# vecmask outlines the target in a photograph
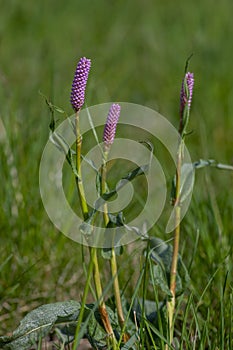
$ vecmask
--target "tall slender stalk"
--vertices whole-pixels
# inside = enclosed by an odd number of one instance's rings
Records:
[[[88,268],[87,277],[81,302],[81,307],[78,319],[78,321],[75,334],[75,338],[73,346],[73,350],[76,350],[79,343],[81,339],[82,333],[80,336],[80,331],[83,319],[85,308],[85,306],[87,298],[93,270],[94,263],[91,255]]]
[[[102,322],[107,333],[109,338],[109,340],[113,348],[113,349],[117,349],[117,345],[114,333],[110,322],[103,296],[99,269],[97,253],[97,248],[93,247],[91,249],[91,255],[93,260],[94,266],[94,272],[93,274],[96,291],[97,297],[99,304],[99,310]]]
[[[179,253],[180,230],[181,210],[181,196],[180,192],[181,186],[181,177],[182,163],[183,157],[184,141],[186,133],[186,129],[189,121],[189,115],[192,99],[193,88],[194,84],[194,80],[193,73],[186,72],[188,64],[186,62],[185,72],[185,76],[182,83],[180,98],[180,113],[179,134],[180,136],[177,153],[176,183],[175,196],[174,200],[175,220],[175,226],[173,248],[173,253],[171,266],[170,273],[170,285],[171,299],[167,302],[167,306],[169,325],[169,329],[170,343],[172,343],[174,331],[174,319],[176,296],[176,285],[177,269]]]
[[[170,291],[172,295],[171,299],[168,301],[167,306],[168,310],[169,328],[170,342],[172,342],[174,329],[174,314],[175,310],[176,290],[176,282],[177,268],[179,251],[180,229],[181,208],[180,205],[180,187],[181,177],[182,155],[182,147],[183,141],[181,140],[178,148],[177,157],[176,181],[175,204],[174,202],[175,210],[175,229],[174,234],[173,253],[170,274]]]
[[[111,251],[111,257],[110,261],[112,278],[113,278],[113,286],[116,305],[117,311],[118,319],[121,329],[124,327],[124,321],[125,323],[121,300],[119,282],[117,265],[116,254],[114,246],[112,246]],[[108,152],[104,152],[102,168],[101,175],[101,188],[102,196],[106,191],[106,176],[107,170],[106,165],[108,154]],[[105,227],[107,227],[108,223],[109,223],[108,210],[107,203],[104,203],[103,214]]]
[[[81,157],[82,137],[80,132],[79,121],[79,113],[80,112],[76,111],[75,118],[75,122],[76,144],[76,168],[78,176],[76,179],[76,183],[80,200],[80,204],[84,220],[88,218],[88,209],[86,201],[84,189],[82,180],[81,169]],[[84,314],[85,306],[88,294],[94,263],[91,257],[90,258],[88,269],[87,277],[81,302],[81,307],[77,324],[75,336],[75,340],[73,346],[73,350],[76,350],[80,340],[80,336],[79,336],[83,318]]]
[[[82,140],[82,136],[80,132],[79,119],[79,112],[77,111],[75,115],[75,122],[76,142],[76,168],[78,176],[76,178],[76,183],[78,191],[80,202],[81,207],[84,219],[85,221],[88,217],[88,209],[82,180],[81,167],[81,154]]]
[[[84,103],[86,86],[91,65],[91,60],[83,56],[79,61],[77,65],[72,85],[70,100],[72,106],[75,112],[76,153],[76,170],[77,172],[76,181],[80,202],[80,204],[84,220],[88,219],[89,215],[82,179],[81,168],[81,158],[82,136],[80,132],[79,117],[79,113]],[[81,326],[87,297],[92,273],[95,285],[96,292],[99,303],[99,310],[105,329],[108,334],[114,349],[116,348],[116,342],[110,321],[106,309],[103,298],[97,254],[97,248],[91,246],[90,251],[90,258],[86,283],[84,290],[79,318],[76,331],[76,337],[73,349],[74,349],[78,342],[80,328]]]
[[[107,172],[106,164],[110,148],[114,141],[116,130],[117,124],[119,119],[121,108],[119,104],[112,104],[109,110],[104,130],[103,137],[104,146],[102,163],[101,174],[101,194],[106,193],[106,170]],[[116,254],[114,244],[112,241],[111,254],[111,260],[110,260],[112,279],[113,277],[113,285],[116,305],[117,311],[118,319],[121,329],[123,329],[125,321],[122,307],[121,300],[119,284],[117,266]],[[103,214],[105,227],[107,227],[109,222],[108,210],[107,203],[104,203],[103,210]]]
[[[80,331],[84,313],[86,301],[89,289],[92,273],[93,275],[97,298],[99,303],[99,310],[102,321],[105,329],[109,337],[114,349],[116,349],[116,343],[113,330],[109,319],[105,304],[103,298],[102,288],[98,262],[97,252],[97,248],[91,246],[90,251],[90,259],[88,269],[87,279],[85,285],[81,303],[81,307],[77,326],[76,331],[75,341],[73,346],[73,350],[76,350],[78,344],[80,339],[79,334]],[[76,143],[76,166],[78,177],[76,177],[76,183],[78,191],[82,213],[85,221],[88,217],[88,208],[85,196],[85,193],[82,180],[81,167],[81,154],[82,140],[82,136],[80,132],[79,119],[79,114],[76,110],[75,121]]]

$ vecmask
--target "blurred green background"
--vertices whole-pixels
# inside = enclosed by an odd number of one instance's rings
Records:
[[[85,56],[92,59],[92,67],[89,81],[86,101],[88,105],[112,101],[122,101],[142,104],[156,110],[165,116],[176,126],[179,118],[179,93],[186,59],[191,53],[190,70],[196,75],[190,126],[191,136],[186,140],[193,160],[201,158],[213,158],[224,163],[233,164],[232,139],[233,111],[233,72],[232,68],[233,48],[232,44],[233,30],[232,20],[233,2],[229,0],[215,2],[208,0],[188,1],[154,1],[150,0],[120,1],[41,0],[37,1],[1,0],[0,23],[0,117],[2,122],[0,127],[1,161],[0,175],[1,183],[0,194],[1,198],[0,217],[1,238],[0,253],[1,258],[0,267],[1,281],[0,294],[2,308],[0,316],[2,332],[13,329],[23,314],[37,305],[46,302],[71,298],[80,299],[84,280],[80,257],[81,247],[61,235],[49,220],[40,199],[38,173],[40,158],[49,134],[48,126],[50,119],[49,112],[39,90],[69,114],[73,112],[69,104],[70,89],[76,64],[80,57]],[[195,244],[196,234],[200,233],[198,250],[192,273],[193,282],[198,294],[207,283],[209,278],[220,265],[222,273],[219,277],[220,285],[227,271],[232,271],[231,259],[233,238],[232,194],[233,184],[232,174],[215,170],[211,171],[201,171],[197,179],[192,206],[185,220],[182,242],[183,255],[188,257]],[[207,298],[218,298],[219,289],[215,287],[206,297],[207,306],[213,302]],[[62,121],[62,114],[56,114],[56,119]]]

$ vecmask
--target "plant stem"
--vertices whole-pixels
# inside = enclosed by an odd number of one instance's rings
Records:
[[[98,302],[99,300],[99,309],[101,316],[102,321],[104,325],[104,327],[109,336],[113,337],[114,339],[114,335],[112,327],[108,316],[105,304],[103,297],[100,275],[98,261],[97,252],[97,248],[93,247],[91,249],[91,254],[94,264],[94,270],[93,274],[96,291]]]
[[[106,165],[108,154],[108,152],[104,152],[103,155],[103,162],[101,170],[101,195],[103,195],[106,191],[106,180],[107,170]],[[106,201],[103,206],[103,215],[105,227],[107,227],[109,220],[108,213],[108,209]]]
[[[174,208],[175,208],[175,229],[174,234],[173,253],[170,274],[170,291],[172,295],[170,299],[167,304],[169,324],[170,340],[170,344],[173,340],[174,326],[174,314],[175,310],[176,292],[176,282],[177,270],[179,251],[180,229],[181,208],[180,205],[180,193],[181,171],[182,162],[183,142],[182,138],[179,143],[177,155],[177,159],[176,182],[176,188]]]
[[[84,219],[88,218],[88,209],[85,197],[84,187],[83,186],[81,172],[81,155],[82,137],[80,132],[79,121],[79,115],[76,111],[75,120],[76,145],[76,168],[78,176],[76,179],[76,183],[78,191],[80,202],[82,212]],[[90,259],[88,269],[87,278],[84,289],[84,292],[82,297],[80,313],[79,314],[77,326],[75,334],[75,340],[73,346],[73,350],[76,350],[80,340],[80,331],[83,319],[86,301],[89,289],[92,274],[93,268],[93,260],[90,256]]]
[[[94,266],[92,257],[90,257],[90,260],[88,268],[87,279],[85,284],[83,296],[82,295],[81,307],[78,319],[78,321],[75,334],[75,340],[73,346],[73,350],[76,350],[80,340],[81,340],[80,331],[83,319],[85,307],[86,302],[92,275],[93,267]]]
[[[76,178],[76,183],[78,191],[82,213],[85,220],[88,216],[88,209],[85,197],[84,189],[82,181],[81,170],[81,155],[82,137],[80,132],[79,121],[79,115],[76,111],[75,120],[76,145],[76,168],[78,176]],[[93,260],[90,258],[88,269],[87,278],[85,285],[81,303],[81,307],[79,315],[75,334],[75,338],[73,346],[73,350],[76,350],[80,340],[81,334],[80,336],[80,331],[83,319],[86,301],[89,289],[90,283],[93,267]]]
[[[116,305],[118,317],[118,319],[121,329],[123,329],[124,323],[125,322],[124,317],[121,301],[120,291],[119,284],[118,274],[117,267],[117,263],[115,250],[116,249],[112,248],[111,255],[111,269],[112,277],[114,278],[113,281],[114,292]]]
[[[105,329],[109,336],[114,349],[116,349],[116,342],[113,331],[107,312],[105,304],[103,298],[101,283],[97,254],[97,248],[91,246],[90,251],[90,259],[87,278],[85,285],[79,317],[76,332],[75,340],[73,350],[76,350],[79,340],[79,333],[83,318],[87,296],[88,294],[92,272],[95,285],[97,297],[100,303],[99,308],[100,313],[103,324]],[[76,144],[76,166],[78,177],[76,177],[76,183],[78,190],[81,208],[84,219],[87,219],[89,214],[82,180],[81,169],[81,155],[82,137],[80,132],[79,119],[79,115],[76,111],[75,120]]]
[[[111,251],[111,258],[110,262],[111,268],[111,272],[113,280],[113,285],[115,300],[116,305],[119,324],[121,328],[122,329],[123,329],[125,321],[121,302],[121,298],[119,284],[118,273],[116,255],[114,246],[112,246]],[[102,168],[101,175],[101,194],[103,195],[106,191],[106,177],[107,171],[106,164],[108,155],[108,151],[104,152]],[[108,223],[109,223],[108,210],[107,203],[104,203],[103,214],[105,227],[107,227]]]
[[[82,140],[82,136],[80,132],[79,121],[79,116],[78,112],[76,112],[75,118],[75,122],[76,142],[76,166],[78,177],[76,177],[76,183],[79,195],[80,203],[84,219],[84,220],[88,218],[88,209],[82,180],[81,167],[81,154]]]

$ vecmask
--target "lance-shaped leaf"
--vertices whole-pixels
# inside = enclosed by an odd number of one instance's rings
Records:
[[[67,322],[75,322],[78,318],[80,307],[80,303],[73,301],[66,301],[52,304],[48,304],[41,306],[27,314],[23,320],[20,323],[19,327],[13,332],[12,336],[4,336],[0,338],[0,348],[10,350],[26,350],[35,344],[42,338],[46,336],[54,326],[60,323]]]
[[[222,170],[228,170],[233,171],[233,167],[232,165],[219,163],[215,160],[211,159],[207,159],[207,160],[200,159],[200,160],[193,163],[195,169],[198,169],[206,167],[213,167]]]
[[[180,204],[182,204],[192,192],[194,184],[195,178],[195,172],[194,165],[191,163],[184,163],[181,168],[180,190],[179,196],[180,200]],[[172,199],[176,198],[175,197],[176,189],[176,177],[175,175],[173,180],[172,187]]]
[[[39,340],[44,338],[54,327],[57,334],[64,344],[70,342],[74,339],[76,328],[76,323],[78,319],[81,303],[74,301],[67,301],[48,304],[41,306],[27,314],[18,327],[11,336],[6,336],[0,337],[0,348],[4,350],[28,350],[37,344]],[[97,304],[86,304],[83,319],[83,334],[95,348],[106,348],[108,340],[101,319]],[[119,337],[120,328],[119,328],[117,320],[117,315],[112,311],[110,307],[107,307],[107,311],[115,333]]]
[[[51,119],[50,122],[49,127],[52,132],[54,132],[56,124],[54,116],[54,113],[57,112],[62,114],[66,114],[64,110],[63,110],[59,107],[53,104],[48,98],[48,97],[41,92],[39,92],[42,97],[44,98],[47,105],[49,109],[51,115]]]
[[[75,164],[74,159],[75,154],[76,154],[74,150],[71,149],[64,138],[60,135],[55,132],[53,132],[50,136],[50,140],[59,150],[60,151],[64,153],[66,157],[66,159],[72,170],[75,176],[78,178],[78,175]]]
[[[189,201],[191,198],[193,188],[195,179],[195,169],[193,163],[184,163],[181,168],[180,184],[179,201],[180,202],[175,205],[180,205],[182,214],[180,220],[180,222],[183,218],[186,211],[186,205],[185,200]],[[176,209],[174,206],[168,220],[168,222],[166,228],[166,232],[170,232],[175,229],[175,225],[176,221],[175,222]],[[174,176],[172,183],[171,197],[171,201],[173,205],[175,204],[176,194],[176,176]]]
[[[93,210],[90,213],[88,219],[81,224],[79,228],[82,233],[87,236],[93,234],[94,230],[92,229],[94,228],[93,224],[95,220],[98,213],[98,209],[102,207],[107,200],[111,199],[113,196],[117,194],[119,190],[123,189],[126,184],[134,179],[139,176],[147,173],[149,168],[149,164],[147,164],[136,168],[123,177],[118,183],[115,189],[105,193],[96,200],[93,206]],[[121,227],[121,229],[126,228],[124,229],[130,230],[135,232],[141,236],[142,231],[135,227],[130,227],[126,225],[122,222],[119,221],[120,216],[116,214],[116,224],[115,222],[116,227]],[[97,177],[97,191],[99,187],[100,177],[97,173],[96,179]],[[111,222],[114,223],[114,215],[109,217]]]
[[[162,240],[157,238],[151,238],[150,241],[151,252],[150,257],[156,264],[153,269],[154,273],[154,278],[153,280],[156,285],[161,288],[166,295],[171,296],[169,287],[171,263],[172,261],[173,247]],[[178,257],[178,264],[176,284],[176,294],[178,295],[182,293],[190,280],[189,274],[185,265],[180,255]]]

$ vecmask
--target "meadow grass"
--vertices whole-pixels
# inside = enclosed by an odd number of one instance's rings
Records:
[[[84,55],[92,59],[92,69],[88,85],[87,106],[110,101],[124,101],[142,104],[157,110],[178,127],[180,83],[186,58],[193,53],[190,65],[195,75],[195,84],[190,126],[191,135],[185,140],[193,160],[213,158],[223,163],[232,164],[233,90],[233,72],[231,68],[233,49],[231,44],[233,32],[232,17],[233,3],[229,0],[214,4],[210,0],[167,3],[147,1],[69,1],[42,1],[37,2],[12,0],[1,4],[0,23],[0,102],[1,185],[0,190],[1,203],[0,212],[1,239],[0,286],[1,309],[0,318],[0,333],[5,334],[15,329],[22,316],[35,307],[44,303],[72,299],[80,300],[85,280],[83,269],[85,257],[81,258],[82,247],[63,236],[49,220],[41,202],[39,190],[38,171],[41,155],[49,134],[49,112],[39,90],[69,114],[73,114],[69,102],[70,88],[77,59]],[[219,349],[232,349],[232,263],[233,229],[232,173],[213,169],[198,170],[192,203],[181,227],[181,253],[191,275],[190,293],[181,305],[177,316],[180,326],[176,329],[183,337],[183,348],[191,349],[190,338],[195,349],[195,338],[198,333],[202,341],[199,349]],[[151,233],[166,240],[172,237],[164,233],[165,218],[161,220]],[[126,287],[126,295],[130,295],[139,272],[132,266],[128,272],[135,275]],[[120,279],[123,286],[128,281],[129,275],[120,271]],[[137,243],[127,251],[140,251]],[[63,116],[56,112],[55,118],[62,122]],[[102,278],[108,280],[108,270]]]

